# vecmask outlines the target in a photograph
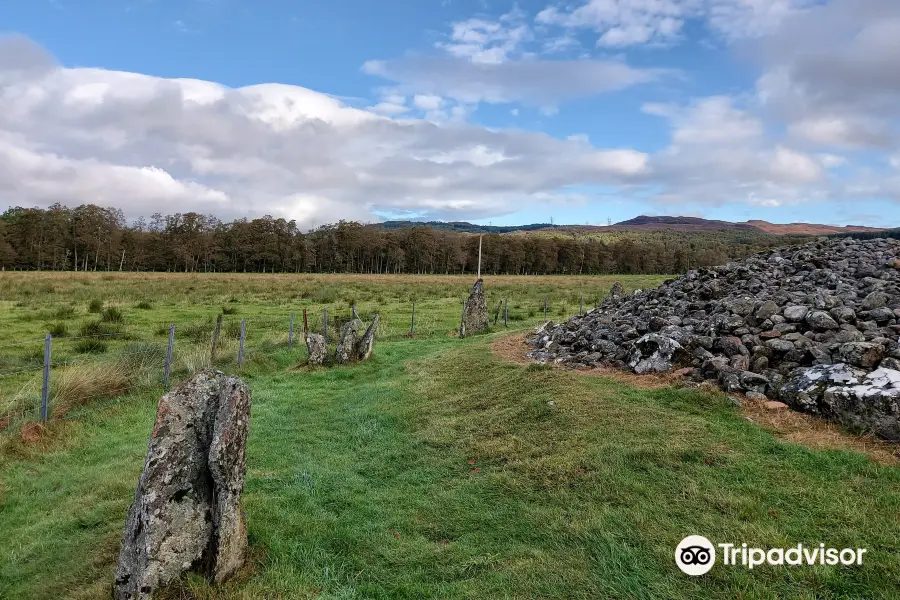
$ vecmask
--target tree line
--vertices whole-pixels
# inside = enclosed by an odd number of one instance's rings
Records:
[[[322,226],[308,232],[300,232],[295,221],[269,216],[225,222],[215,217],[191,212],[169,215],[155,214],[128,222],[120,209],[88,205],[71,208],[57,204],[46,209],[14,207],[0,215],[0,269],[15,270],[310,273],[427,274],[468,274],[477,269],[479,237],[422,225],[396,229],[345,221]],[[482,247],[482,274],[677,274],[694,267],[721,264],[776,245],[791,243],[787,237],[753,234],[656,232],[625,232],[608,237],[532,233],[485,234]]]

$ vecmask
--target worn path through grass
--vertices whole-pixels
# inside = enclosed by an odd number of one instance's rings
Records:
[[[233,581],[216,589],[195,578],[185,579],[168,597],[205,599],[358,598],[891,598],[900,597],[900,470],[849,452],[811,450],[779,440],[741,417],[720,394],[677,389],[640,390],[603,377],[585,377],[558,369],[510,364],[490,355],[491,336],[468,340],[417,340],[379,344],[373,362],[350,367],[249,376],[254,395],[245,501],[253,550],[252,564]],[[0,473],[0,598],[103,598],[111,581],[120,533],[141,465],[154,410],[152,400],[135,398],[56,427],[44,449],[36,445],[8,447]],[[869,548],[863,567],[765,567],[749,571],[718,566],[705,577],[688,578],[674,567],[673,548],[687,534],[764,547],[825,544]]]

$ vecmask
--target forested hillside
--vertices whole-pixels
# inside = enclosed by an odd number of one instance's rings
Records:
[[[396,228],[371,227],[344,221],[301,234],[294,221],[271,217],[225,223],[213,216],[191,213],[168,215],[157,214],[128,223],[121,210],[90,205],[72,208],[56,205],[48,209],[13,208],[0,215],[0,268],[22,270],[232,272],[470,273],[476,270],[478,236],[427,226]],[[617,231],[615,237],[586,236],[573,232],[568,235],[488,234],[483,236],[483,272],[490,274],[629,274],[678,273],[692,267],[719,264],[773,246],[792,244],[802,239],[747,231],[725,232]]]

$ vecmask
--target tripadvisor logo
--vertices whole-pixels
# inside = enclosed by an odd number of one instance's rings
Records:
[[[704,536],[690,535],[680,542],[675,551],[675,563],[685,573],[692,576],[703,575],[711,570],[716,561],[716,547],[720,550],[723,566],[742,566],[749,569],[765,564],[776,566],[825,565],[861,565],[863,556],[868,550],[863,548],[826,548],[824,542],[810,548],[801,544],[788,548],[773,548],[768,550],[750,547],[745,543],[739,545],[728,543],[714,544]]]

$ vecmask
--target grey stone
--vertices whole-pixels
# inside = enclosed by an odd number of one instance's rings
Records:
[[[881,291],[873,291],[866,296],[862,301],[860,305],[862,310],[869,311],[876,309],[882,308],[887,306],[891,299],[887,294]]]
[[[787,321],[792,322],[800,322],[804,321],[810,309],[806,306],[800,305],[795,305],[793,306],[787,306],[784,310],[784,316]]]
[[[308,332],[305,337],[308,353],[308,364],[315,365],[322,365],[326,359],[327,353],[327,345],[324,336],[314,333],[310,333]]]
[[[778,314],[780,309],[776,303],[772,301],[764,301],[755,312],[755,317],[760,320],[764,320],[774,315]]]
[[[117,600],[149,600],[158,588],[175,580],[185,571],[194,570],[217,584],[232,576],[244,562],[248,544],[246,527],[240,505],[245,475],[245,450],[250,418],[251,392],[242,380],[213,371],[202,371],[160,399],[143,469],[127,519],[115,575],[114,596]]]
[[[368,360],[371,356],[373,349],[380,316],[376,313],[371,324],[363,332],[364,323],[358,319],[354,319],[342,326],[341,340],[337,347],[335,359],[338,364],[345,364]]]
[[[651,333],[645,335],[634,343],[631,356],[628,364],[638,374],[653,372],[666,372],[672,368],[676,353],[683,350],[682,346],[672,339],[656,334]]]
[[[859,367],[867,369],[874,369],[881,361],[884,356],[884,350],[882,346],[869,342],[849,342],[841,345],[838,351],[838,355],[841,361]]]
[[[805,321],[812,327],[818,331],[824,331],[838,329],[839,325],[827,312],[821,311],[811,311],[806,317]]]
[[[461,338],[471,335],[486,332],[488,328],[488,318],[486,301],[485,299],[482,279],[478,279],[473,286],[472,291],[465,304],[459,334]]]

